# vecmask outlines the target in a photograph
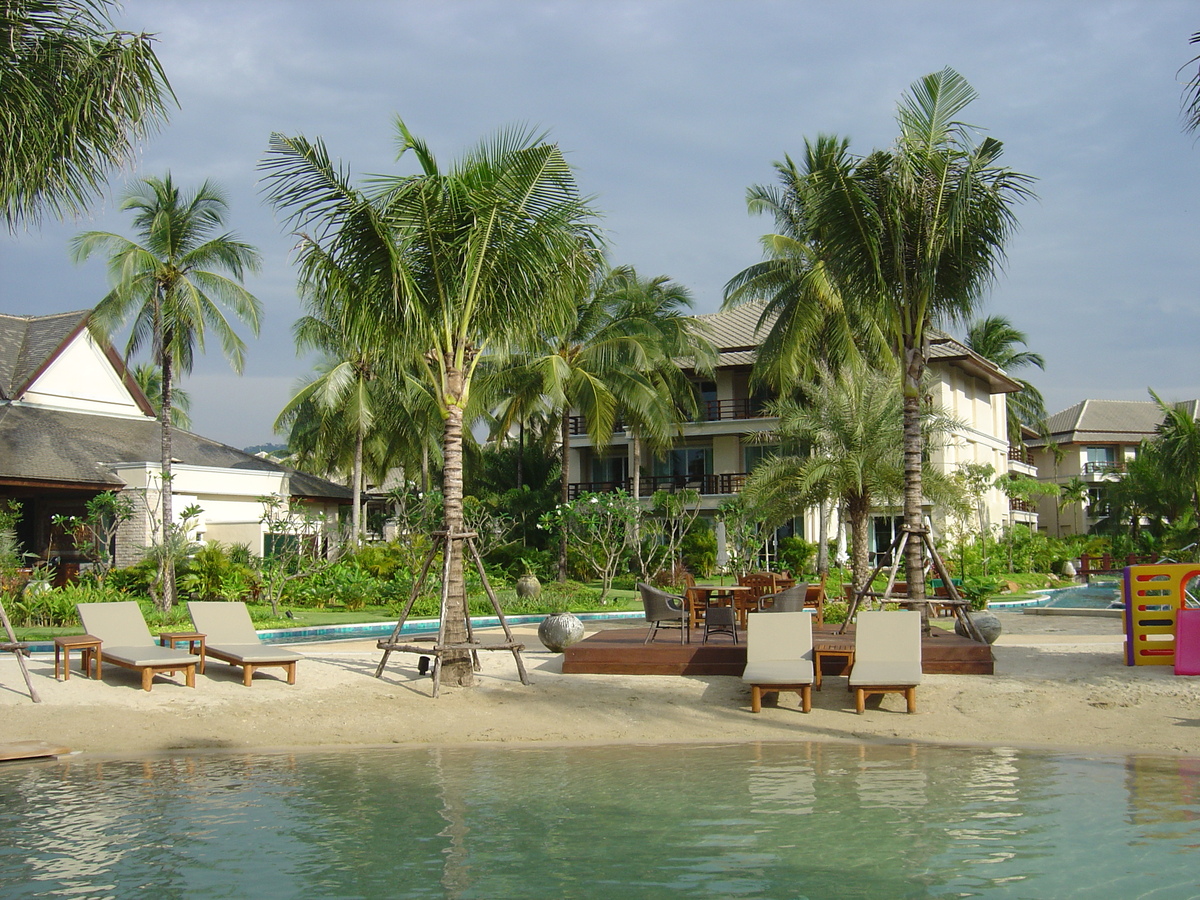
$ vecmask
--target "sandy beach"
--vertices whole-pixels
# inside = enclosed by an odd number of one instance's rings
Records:
[[[808,715],[800,713],[794,693],[770,698],[758,716],[749,712],[749,690],[733,677],[562,675],[560,657],[543,649],[533,627],[518,628],[532,685],[520,684],[511,653],[485,653],[475,689],[444,687],[438,700],[431,699],[431,679],[417,675],[414,656],[395,653],[382,679],[372,678],[380,653],[371,641],[298,645],[303,655],[296,686],[288,686],[276,670],[265,670],[245,689],[238,670],[212,659],[192,690],[181,679],[157,678],[151,693],[141,691],[136,673],[106,665],[102,682],[81,676],[76,656],[70,681],[55,681],[52,654],[35,654],[28,662],[42,703],[31,703],[12,654],[0,654],[0,743],[40,739],[86,753],[121,755],[192,750],[498,742],[652,742],[774,740],[892,740],[1115,752],[1200,754],[1200,680],[1174,676],[1171,666],[1124,666],[1120,619],[1002,614],[1004,633],[995,646],[995,676],[927,675],[918,692],[918,713],[906,715],[901,696],[891,695],[859,717],[842,678],[827,678]]]

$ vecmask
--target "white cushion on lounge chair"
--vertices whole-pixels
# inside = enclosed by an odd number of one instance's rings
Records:
[[[915,611],[863,611],[858,614],[856,624],[855,661],[849,677],[849,686],[866,685],[916,685],[922,682],[920,631],[920,613]]]
[[[149,666],[163,666],[168,663],[191,664],[199,663],[199,657],[176,649],[158,646],[116,646],[102,645],[102,656],[129,667],[138,668]]]
[[[263,644],[254,628],[246,605],[241,602],[217,601],[189,601],[188,608],[197,631],[206,634],[205,650],[207,655],[244,668],[243,683],[249,687],[255,668],[278,666],[286,668],[289,685],[295,683],[295,663],[303,658],[302,654],[280,647]]]
[[[759,712],[762,693],[784,689],[800,691],[803,712],[808,712],[811,704],[811,686],[814,679],[812,630],[812,617],[807,611],[794,612],[782,612],[769,615],[758,613],[749,616],[747,622],[747,664],[742,677],[743,681],[752,686],[752,712]]]

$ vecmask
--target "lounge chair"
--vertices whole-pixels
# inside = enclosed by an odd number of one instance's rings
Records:
[[[637,586],[643,602],[646,621],[651,625],[644,643],[650,643],[663,622],[678,621],[680,629],[680,643],[690,639],[688,619],[687,601],[681,596],[673,595],[644,583],[639,582]]]
[[[916,687],[922,680],[921,645],[921,613],[914,611],[862,611],[857,614],[855,640],[855,658],[849,677],[849,686],[855,693],[856,712],[864,713],[866,696],[894,692],[904,694],[908,713],[916,713]]]
[[[752,713],[760,713],[762,694],[768,692],[793,691],[800,695],[802,712],[811,711],[811,690],[814,677],[811,613],[802,611],[750,616],[747,625],[747,664],[741,679],[752,687]]]
[[[196,630],[206,635],[205,655],[243,668],[243,685],[250,687],[254,670],[266,667],[284,667],[288,684],[295,684],[296,662],[304,657],[299,653],[279,647],[263,644],[254,628],[245,604],[241,602],[219,601],[188,601],[188,608]]]
[[[100,656],[103,661],[123,667],[140,671],[143,690],[150,692],[154,675],[161,673],[170,674],[183,670],[187,687],[195,687],[195,673],[200,657],[172,648],[160,646],[152,637],[136,601],[78,603],[77,609],[85,631],[101,640]]]

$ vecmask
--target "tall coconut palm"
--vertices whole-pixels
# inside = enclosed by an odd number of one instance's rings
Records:
[[[1200,68],[1185,83],[1182,101],[1182,109],[1185,131],[1196,132],[1200,127]],[[1179,70],[1197,66],[1200,61],[1200,56],[1195,56]],[[1191,35],[1189,42],[1194,45],[1200,43],[1200,31]]]
[[[1010,375],[1016,370],[1031,366],[1044,370],[1045,366],[1044,358],[1039,354],[1029,351],[1018,350],[1017,346],[1027,346],[1027,335],[1015,328],[1005,316],[993,315],[974,322],[967,328],[966,343],[970,349],[994,363]],[[1008,442],[1015,447],[1025,446],[1021,432],[1024,425],[1045,433],[1047,415],[1042,395],[1036,387],[1026,380],[1014,378],[1022,386],[1020,391],[1008,394],[1006,400]]]
[[[259,254],[253,247],[222,231],[229,207],[219,187],[207,181],[192,193],[181,192],[169,174],[160,179],[152,177],[139,182],[123,199],[120,209],[133,211],[138,242],[109,232],[84,232],[71,241],[76,260],[84,260],[97,251],[106,252],[112,289],[94,309],[90,326],[108,338],[132,319],[132,327],[126,346],[126,358],[149,342],[161,374],[161,513],[165,540],[174,527],[171,497],[172,393],[176,370],[190,373],[196,350],[204,351],[207,328],[215,333],[232,368],[240,374],[244,365],[245,345],[223,310],[224,306],[257,336],[261,311],[259,302],[242,284],[245,274],[259,268]],[[169,610],[174,601],[174,571],[169,559],[162,566],[161,608]]]
[[[45,211],[57,215],[79,212],[100,193],[110,170],[131,155],[135,142],[164,123],[173,94],[154,50],[152,36],[111,30],[116,0],[5,0],[0,6],[0,184],[4,218],[12,229],[23,221],[36,221]]]
[[[844,303],[857,309],[851,321],[872,320],[901,368],[905,457],[904,528],[910,532],[922,531],[922,478],[921,385],[928,359],[929,329],[966,321],[1002,262],[1005,242],[1016,225],[1014,205],[1029,195],[1030,178],[998,165],[1003,145],[992,137],[975,142],[972,129],[956,118],[977,95],[961,75],[948,68],[917,81],[900,102],[897,119],[901,131],[893,148],[858,158],[841,151],[822,154],[809,174],[807,211],[825,263]],[[909,541],[906,562],[910,597],[924,598],[923,543]]]
[[[366,192],[355,187],[343,167],[332,163],[322,142],[274,134],[264,163],[270,200],[298,229],[312,229],[310,245],[320,247],[337,266],[377,281],[361,300],[386,326],[388,352],[403,364],[419,365],[443,419],[443,494],[445,527],[451,535],[463,532],[462,463],[464,423],[481,358],[568,316],[598,262],[597,237],[589,204],[578,192],[572,172],[558,147],[525,129],[505,130],[468,153],[449,169],[443,169],[424,143],[397,119],[399,156],[416,158],[415,174],[375,176]],[[451,644],[465,640],[466,599],[460,541],[450,540],[446,635]],[[469,654],[447,654],[445,676],[465,686],[474,682]]]

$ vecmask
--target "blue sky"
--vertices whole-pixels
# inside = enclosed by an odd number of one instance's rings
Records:
[[[602,211],[613,262],[672,277],[690,289],[698,312],[716,311],[726,280],[761,257],[758,239],[772,222],[746,214],[745,188],[773,178],[772,163],[823,131],[848,136],[857,152],[885,146],[895,137],[895,104],[912,81],[948,65],[962,73],[981,95],[963,117],[1004,142],[1006,165],[1036,177],[1038,198],[1019,209],[1020,231],[1009,244],[1007,265],[980,312],[1007,315],[1048,362],[1045,373],[1025,374],[1042,389],[1052,413],[1087,397],[1141,400],[1150,386],[1167,399],[1200,398],[1200,256],[1194,217],[1200,205],[1200,143],[1180,129],[1181,67],[1197,52],[1187,40],[1200,26],[1200,12],[1190,2],[1021,2],[689,2],[471,2],[126,0],[122,27],[158,33],[160,56],[181,103],[165,130],[143,143],[131,165],[112,179],[110,195],[82,219],[0,237],[0,312],[38,314],[90,307],[108,290],[102,262],[72,265],[67,241],[82,229],[130,231],[115,201],[131,178],[170,172],[186,186],[210,177],[228,189],[233,229],[264,252],[265,268],[247,283],[266,308],[262,336],[250,343],[245,375],[233,375],[214,344],[182,385],[192,394],[195,430],[239,447],[272,439],[271,422],[312,361],[295,357],[289,329],[299,314],[289,240],[262,202],[257,169],[272,131],[322,138],[356,175],[395,170],[392,118],[399,114],[446,162],[499,128],[524,123],[546,130],[566,151],[584,190]]]

